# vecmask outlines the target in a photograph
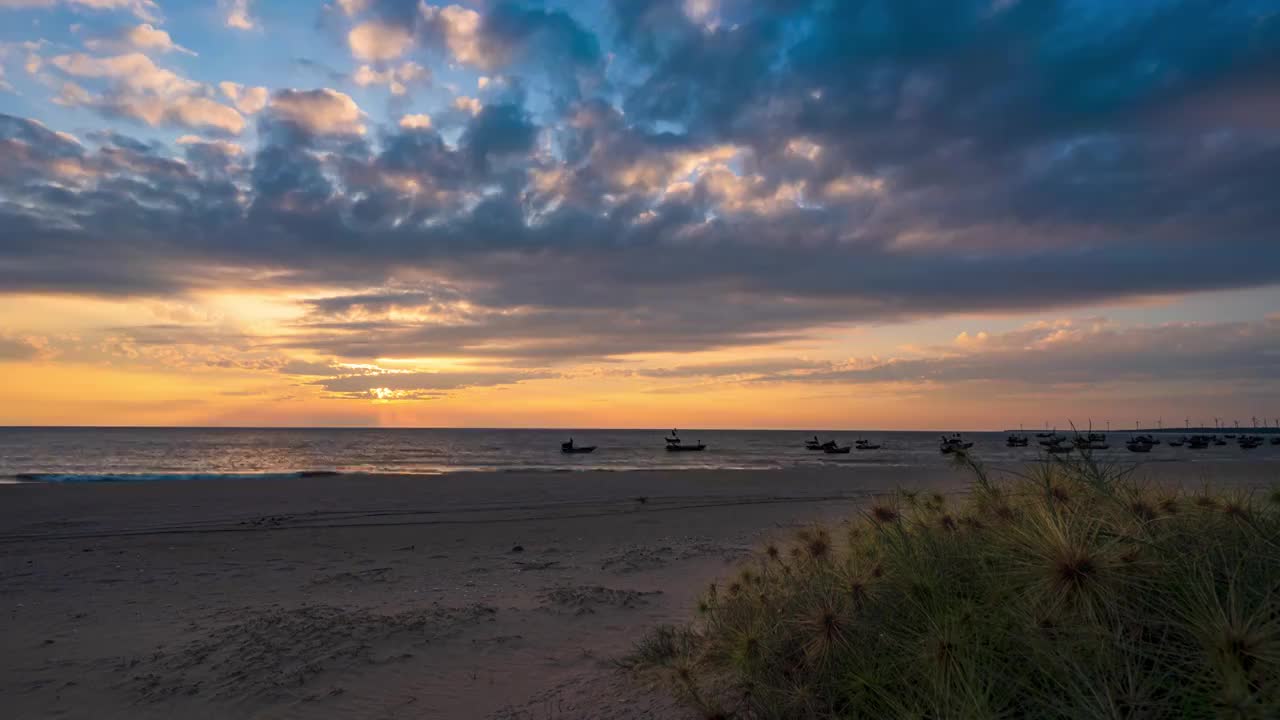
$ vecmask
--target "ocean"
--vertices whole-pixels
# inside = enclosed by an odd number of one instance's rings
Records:
[[[720,469],[770,469],[881,466],[936,467],[950,461],[938,451],[939,432],[849,431],[681,430],[684,441],[706,443],[705,452],[666,452],[663,439],[667,430],[385,429],[110,428],[14,428],[0,428],[0,482],[90,482],[201,479],[241,477],[267,478],[326,472],[419,474],[472,471],[525,472]],[[1127,432],[1110,435],[1111,449],[1094,453],[1100,460],[1122,462],[1257,460],[1280,460],[1280,446],[1268,445],[1247,452],[1232,444],[1200,450],[1159,445],[1151,454],[1133,455],[1123,447]],[[1004,432],[965,433],[978,457],[995,466],[1013,466],[1040,456],[1033,435],[1031,448],[1006,448]],[[806,450],[802,443],[815,435],[848,445],[861,437],[882,445],[882,449],[833,456]],[[564,455],[559,444],[571,436],[578,445],[598,445],[592,454]],[[1165,438],[1179,437],[1182,433],[1166,433]]]

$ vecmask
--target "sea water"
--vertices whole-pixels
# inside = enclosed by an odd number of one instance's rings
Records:
[[[656,469],[769,469],[880,466],[937,467],[950,461],[938,451],[940,432],[860,431],[680,430],[684,442],[707,444],[703,452],[667,452],[664,441],[666,430],[400,429],[97,428],[0,428],[0,481],[87,482],[251,477],[270,478],[322,472],[432,474],[465,471],[622,471]],[[1130,454],[1123,445],[1128,433],[1114,433],[1108,439],[1112,447],[1093,456],[1106,462],[1140,462],[1214,460],[1280,460],[1280,447],[1268,444],[1246,452],[1233,444],[1201,450],[1157,445],[1151,454]],[[978,457],[994,465],[1013,465],[1040,456],[1034,435],[1029,448],[1006,448],[1006,432],[965,433]],[[814,436],[848,445],[863,437],[883,448],[835,456],[804,449],[805,440]],[[570,455],[560,453],[560,443],[572,437],[578,446],[597,445],[592,454]],[[1166,440],[1182,433],[1168,433]]]

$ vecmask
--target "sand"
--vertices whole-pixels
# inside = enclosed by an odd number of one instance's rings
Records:
[[[341,476],[287,480],[7,486],[0,489],[0,690],[6,718],[188,718],[679,718],[688,716],[670,697],[617,669],[615,662],[649,626],[690,618],[698,592],[770,535],[784,535],[798,524],[847,518],[869,497],[897,486],[962,491],[965,479],[940,464],[936,471],[902,468],[815,471],[466,474],[426,477]],[[1161,472],[1189,484],[1202,477],[1250,485],[1277,481],[1277,463],[1235,463],[1212,466],[1167,465]]]

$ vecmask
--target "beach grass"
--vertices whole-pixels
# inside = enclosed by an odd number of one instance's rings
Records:
[[[1090,457],[1043,461],[1022,475],[995,480],[976,457],[961,453],[956,461],[973,479],[968,493],[958,498],[904,491],[883,497],[841,526],[805,528],[783,543],[768,543],[732,576],[709,586],[687,625],[658,627],[640,642],[627,662],[637,673],[656,674],[701,716],[709,718],[865,717],[872,718],[1280,718],[1280,492],[1185,490],[1139,483],[1125,467],[1097,463]]]

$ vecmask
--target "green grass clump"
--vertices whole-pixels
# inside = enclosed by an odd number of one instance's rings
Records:
[[[840,528],[806,527],[787,543],[769,543],[734,576],[710,587],[698,604],[698,616],[685,627],[663,627],[643,640],[630,662],[637,670],[660,673],[690,705],[706,718],[866,717],[871,718],[1047,718],[1280,717],[1280,498],[1275,494],[1189,492],[1142,486],[1119,467],[1100,465],[1089,458],[1041,463],[1025,476],[995,481],[975,458],[958,458],[975,478],[967,496],[955,502],[936,494],[901,493],[880,500]]]

